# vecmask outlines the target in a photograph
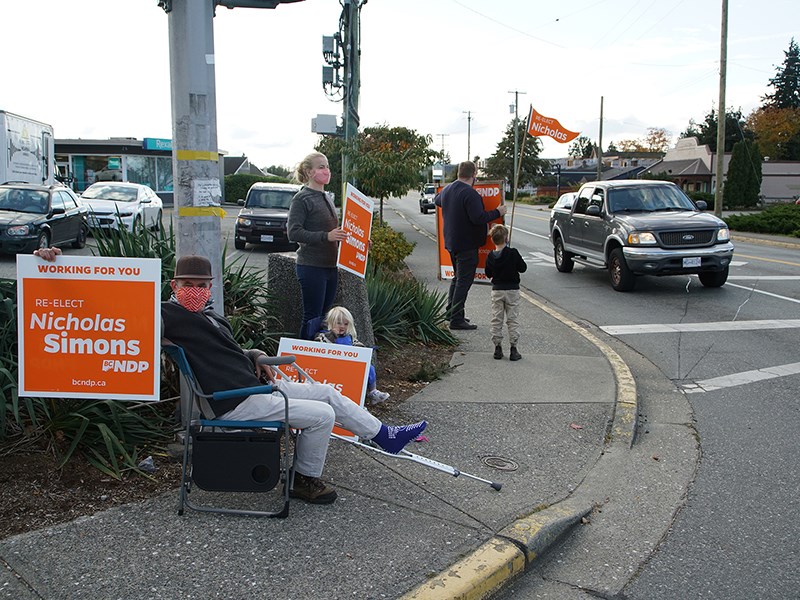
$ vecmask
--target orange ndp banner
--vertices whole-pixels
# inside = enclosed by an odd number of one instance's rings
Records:
[[[575,139],[579,134],[579,132],[573,132],[563,127],[556,119],[543,116],[534,110],[531,105],[528,123],[527,133],[532,136],[548,136],[560,143],[567,143]]]
[[[32,255],[17,255],[19,377],[19,396],[155,401],[160,397],[160,321],[161,261],[157,259],[112,258],[59,256],[55,262],[49,262]]]
[[[504,203],[504,181],[478,181],[473,187],[482,198],[485,211],[495,210],[500,204]],[[446,280],[454,278],[454,272],[449,252],[445,248],[442,211],[441,206],[436,206],[437,226],[439,270],[439,279]],[[503,223],[503,218],[492,221],[487,224],[487,235],[485,243],[479,250],[478,265],[474,279],[475,282],[490,283],[485,274],[485,266],[488,253],[494,249],[494,245],[488,235],[488,231],[494,223]]]
[[[339,245],[337,265],[343,269],[361,277],[365,276],[374,205],[374,201],[363,194],[351,184],[347,184],[345,200],[342,209],[343,218],[342,227],[348,234],[348,238]]]
[[[296,355],[296,364],[316,382],[331,385],[341,393],[362,407],[366,391],[368,374],[372,356],[373,348],[324,343],[286,338],[280,338],[277,356]],[[298,380],[298,371],[290,366],[280,366],[281,372],[293,380]],[[356,437],[350,432],[335,426],[334,432],[342,435]]]

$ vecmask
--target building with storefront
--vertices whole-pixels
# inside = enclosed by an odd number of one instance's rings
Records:
[[[80,139],[55,139],[56,161],[61,170],[73,176],[72,187],[79,194],[96,181],[126,181],[147,185],[155,191],[165,204],[173,205],[173,184],[172,143],[171,139],[155,138],[111,138],[104,140]],[[223,162],[222,157],[224,153],[220,151],[220,185],[224,189]]]

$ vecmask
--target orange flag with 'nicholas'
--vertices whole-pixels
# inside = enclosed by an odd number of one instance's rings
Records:
[[[560,143],[567,143],[573,140],[581,133],[568,130],[561,125],[558,120],[544,116],[535,111],[531,105],[527,131],[530,136],[548,136]]]

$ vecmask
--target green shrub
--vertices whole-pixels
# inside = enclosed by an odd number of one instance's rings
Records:
[[[396,231],[384,222],[383,225],[374,220],[371,238],[372,242],[368,259],[373,271],[380,269],[391,271],[399,271],[405,267],[404,260],[413,250],[415,243],[409,242],[402,233]]]
[[[373,330],[376,340],[385,342],[395,347],[410,341],[418,341],[434,344],[456,345],[458,341],[445,326],[448,319],[446,308],[447,299],[444,294],[428,289],[408,274],[383,271],[379,269],[375,272],[369,272],[366,280]]]
[[[707,210],[713,210],[715,205],[715,197],[713,193],[694,191],[696,192],[688,192],[687,194],[689,198],[696,202],[700,200],[705,201],[707,205]]]
[[[236,204],[239,199],[245,199],[247,192],[253,183],[259,182],[280,183],[291,183],[288,178],[273,176],[266,177],[248,174],[237,174],[235,175],[228,175],[224,177],[225,187],[225,202]]]
[[[731,215],[724,219],[730,228],[736,231],[783,235],[800,237],[800,206],[791,204],[770,207],[756,214],[740,215]]]

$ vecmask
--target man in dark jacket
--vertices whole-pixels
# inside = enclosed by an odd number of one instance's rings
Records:
[[[478,327],[470,323],[465,316],[465,303],[477,269],[479,248],[485,244],[487,233],[487,223],[505,215],[507,210],[504,204],[491,211],[485,211],[481,197],[472,187],[476,181],[477,167],[472,161],[466,161],[459,164],[457,175],[458,179],[445,187],[435,199],[435,204],[442,208],[445,247],[449,252],[454,270],[454,274],[448,293],[448,311],[450,311],[450,329],[472,330]]]

